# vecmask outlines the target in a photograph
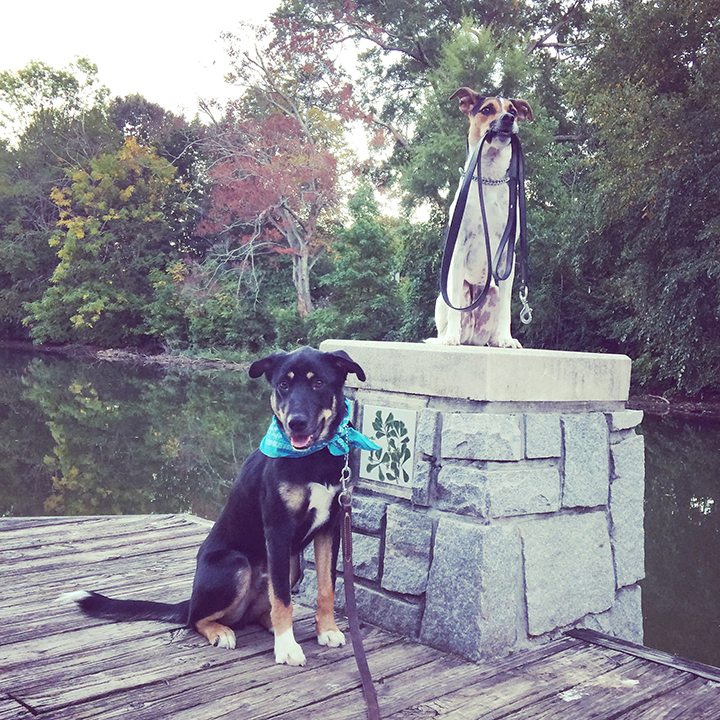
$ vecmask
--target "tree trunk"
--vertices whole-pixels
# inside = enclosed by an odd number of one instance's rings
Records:
[[[310,289],[310,252],[311,246],[302,225],[286,207],[282,207],[279,212],[281,221],[274,224],[285,237],[290,248],[294,251],[292,255],[293,265],[293,282],[296,289],[298,314],[301,318],[306,316],[312,312],[313,307]]]
[[[301,318],[306,316],[312,312],[313,308],[310,287],[308,246],[304,245],[292,256],[293,260],[293,281],[296,288],[297,296],[298,313]]]

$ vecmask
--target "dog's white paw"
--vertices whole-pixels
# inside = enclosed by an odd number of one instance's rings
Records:
[[[498,341],[497,347],[504,348],[518,349],[522,349],[522,346],[520,342],[514,338],[510,337],[500,338]]]
[[[447,334],[441,341],[443,345],[452,346],[459,346],[461,343],[459,334]]]
[[[321,645],[331,647],[339,647],[346,644],[346,639],[343,633],[338,630],[329,630],[318,635],[318,643]]]
[[[307,662],[303,651],[300,645],[295,640],[291,629],[276,637],[274,646],[275,658],[276,663],[281,664],[287,664],[291,666],[304,666]]]
[[[215,637],[211,640],[211,644],[215,647],[223,649],[235,649],[236,645],[236,637],[234,631],[228,628],[223,628],[223,630],[218,632]]]

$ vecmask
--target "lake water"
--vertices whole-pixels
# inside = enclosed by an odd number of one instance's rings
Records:
[[[214,520],[222,507],[229,487],[246,455],[258,444],[270,419],[267,384],[262,380],[252,380],[244,373],[229,371],[167,371],[102,362],[82,363],[53,356],[0,351],[0,515],[56,515],[168,513],[189,512]]]
[[[259,442],[270,419],[267,384],[262,380],[250,380],[245,373],[229,371],[167,371],[109,363],[81,363],[58,357],[0,350],[0,514],[21,516],[190,512],[214,520],[223,504],[229,487],[244,458]],[[643,583],[643,608],[646,645],[720,667],[720,422],[676,420],[647,416],[641,428],[646,440],[646,579]]]
[[[663,418],[646,416],[641,427],[646,445],[645,531],[646,535],[646,579],[643,583],[643,612],[646,645],[720,667],[720,421]]]

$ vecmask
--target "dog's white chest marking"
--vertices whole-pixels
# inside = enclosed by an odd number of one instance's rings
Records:
[[[459,256],[463,269],[463,279],[473,285],[481,285],[485,283],[488,271],[488,259],[485,241],[485,232],[477,189],[477,181],[471,188],[455,251]],[[487,228],[491,249],[491,257],[495,256],[505,229],[509,194],[508,186],[501,187],[482,187],[486,210]]]
[[[309,484],[310,490],[308,510],[312,509],[315,510],[315,516],[311,527],[308,534],[312,532],[318,527],[325,523],[329,519],[331,504],[337,493],[337,487],[313,482]]]

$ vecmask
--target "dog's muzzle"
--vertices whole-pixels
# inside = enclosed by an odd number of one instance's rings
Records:
[[[515,124],[515,116],[508,113],[506,113],[491,123],[487,134],[489,143],[496,139],[507,141],[511,138],[511,136],[517,133],[517,128]]]
[[[325,424],[324,419],[319,422],[302,413],[293,413],[287,415],[285,425],[286,433],[294,449],[299,450],[308,448],[314,444],[322,434]]]

